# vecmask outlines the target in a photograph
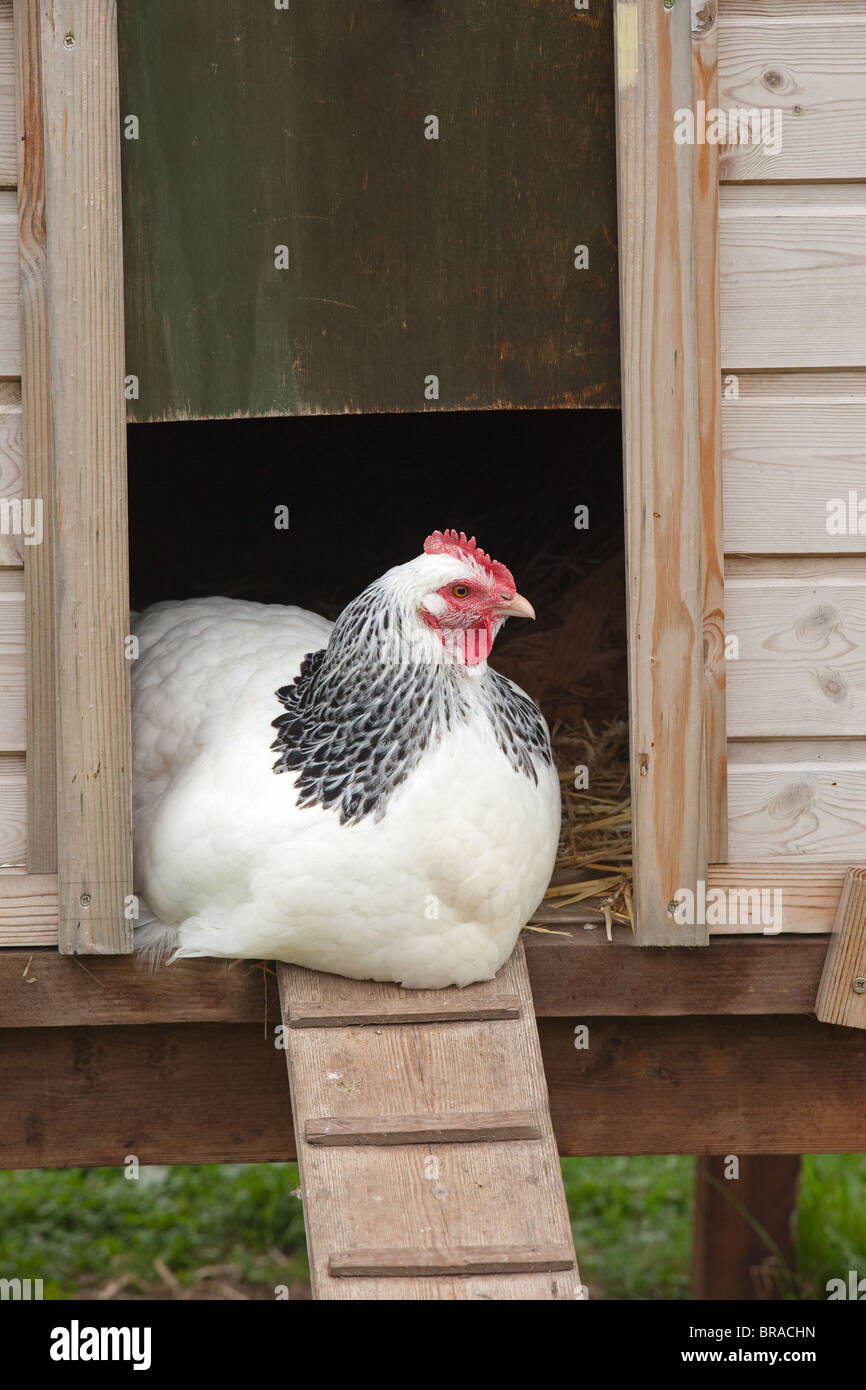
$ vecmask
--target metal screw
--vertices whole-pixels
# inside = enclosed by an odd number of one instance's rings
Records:
[[[92,902],[92,896],[87,892],[83,892],[80,896],[79,902],[82,907],[89,907]]]
[[[852,989],[855,994],[866,994],[866,978],[862,977],[856,977],[852,982]]]
[[[796,105],[792,107],[793,114],[799,115],[802,114],[802,106]]]
[[[75,45],[75,38],[73,34],[69,33],[64,36],[63,42],[65,49],[72,49]]]
[[[663,0],[664,6],[668,10],[673,8],[676,0]]]
[[[676,901],[673,898],[667,905],[667,912],[671,915],[673,915],[677,909],[678,905]]]

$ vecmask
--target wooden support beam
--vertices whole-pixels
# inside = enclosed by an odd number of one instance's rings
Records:
[[[129,627],[125,433],[123,278],[120,196],[120,128],[115,0],[41,0],[50,381],[57,709],[59,943],[61,952],[116,953],[132,950],[132,922],[123,913],[132,890],[131,841],[131,742],[129,669],[124,640]]]
[[[819,1020],[853,1028],[866,1029],[866,868],[853,867],[848,870],[817,995],[816,1014]]]
[[[792,1273],[796,1267],[795,1222],[799,1191],[800,1155],[731,1155],[725,1157],[713,1156],[697,1158],[692,1259],[692,1297],[696,1300],[777,1301],[791,1295]]]
[[[833,1028],[805,1017],[633,1018],[541,1019],[538,1024],[556,1142],[561,1155],[672,1153],[758,1155],[866,1151],[866,1036],[861,1030]],[[0,1125],[0,1168],[118,1165],[132,1152],[144,1163],[266,1162],[291,1160],[295,1155],[284,1055],[276,1046],[274,1030],[258,1024],[166,1024],[159,1026],[0,1029],[0,1095],[5,1097]],[[588,1048],[575,1049],[575,1022],[589,1025]]]
[[[703,641],[705,591],[702,557],[704,499],[701,480],[695,262],[695,169],[693,148],[674,142],[675,111],[693,105],[691,6],[614,0],[615,25],[623,435],[626,518],[626,546],[636,938],[639,945],[705,945],[708,931],[701,924],[677,925],[667,908],[677,891],[706,879],[707,847],[704,763],[705,674]]]
[[[704,953],[676,948],[635,951],[630,930],[615,926],[609,943],[603,931],[587,932],[581,926],[543,933],[525,933],[525,947],[537,1016],[570,1018],[632,1016],[812,1014],[826,952],[826,936],[715,938]],[[280,1018],[274,969],[250,961],[231,966],[218,960],[185,960],[151,974],[130,957],[93,958],[84,964],[46,948],[0,950],[0,1027],[57,1029],[171,1023],[278,1023]],[[10,876],[8,886],[27,881],[25,876]],[[0,916],[5,901],[0,891]]]

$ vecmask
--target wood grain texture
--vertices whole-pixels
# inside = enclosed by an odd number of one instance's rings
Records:
[[[727,699],[729,737],[861,736],[866,724],[866,558],[841,557],[819,563],[778,560],[771,571],[766,565],[754,573],[728,574],[726,586],[727,637],[738,642],[738,656],[728,662]]]
[[[551,1125],[529,981],[521,944],[497,976],[498,991],[521,999],[519,1019],[316,1029],[287,1027],[286,1046],[314,1298],[325,1300],[462,1300],[483,1297],[558,1300],[576,1297],[579,1286],[559,1165]],[[537,1138],[451,1143],[447,1134],[420,1147],[417,1143],[332,1145],[310,1142],[307,1126],[355,1124],[365,1114],[380,1131],[390,1125],[438,1127],[444,1114],[486,1115],[491,1123],[505,1112],[528,1112],[534,1117]],[[479,1284],[492,1270],[475,1271],[463,1257],[466,1247],[552,1247],[572,1250],[568,1269],[544,1264],[543,1271],[506,1266],[492,1284]],[[314,981],[318,998],[332,990],[339,1002],[344,981],[293,967],[277,965],[285,1017]],[[387,1249],[390,1268],[382,1260],[340,1265],[341,1256]],[[406,992],[389,986],[365,986],[379,995],[383,990],[401,1001]],[[435,1268],[418,1270],[420,1245]],[[443,1001],[461,991],[439,991]]]
[[[863,367],[866,361],[866,191],[861,185],[805,185],[777,189],[770,185],[723,186],[720,192],[721,351],[723,368],[734,372],[739,369]]]
[[[863,179],[866,174],[866,12],[846,15],[803,6],[801,13],[785,22],[779,12],[762,24],[754,17],[725,17],[719,29],[719,107],[725,111],[748,108],[773,109],[781,112],[781,148],[772,137],[767,146],[743,144],[722,147],[721,172],[723,180]]]
[[[17,195],[14,191],[4,190],[0,192],[0,377],[19,377],[21,369],[19,306],[19,291]]]
[[[780,911],[778,924],[784,933],[830,933],[847,870],[847,864],[811,859],[806,862],[777,864],[755,860],[708,866],[707,890],[720,889],[729,895],[735,893],[738,921],[715,925],[710,928],[713,934],[738,936],[752,933],[764,928],[763,915],[769,916],[777,900],[772,895],[778,890]]]
[[[631,930],[615,926],[609,943],[604,932],[562,927],[556,936],[525,933],[525,947],[536,1012],[539,1017],[599,1015],[649,1016],[812,1013],[827,946],[826,937],[816,935],[713,937],[706,951],[695,953],[686,948],[634,950]],[[18,949],[0,951],[0,1028],[61,1027],[185,1023],[258,1023],[260,1030],[281,1020],[274,975],[248,962],[231,968],[221,961],[188,960],[150,974],[129,957],[99,957],[82,963],[51,950]],[[22,897],[24,880],[20,875],[11,886]],[[0,927],[10,930],[0,910]],[[53,907],[56,937],[56,891]]]
[[[573,1269],[573,1253],[568,1246],[513,1246],[467,1246],[444,1249],[420,1247],[406,1250],[365,1250],[338,1252],[330,1257],[327,1268],[331,1277],[407,1278],[463,1276],[483,1274],[491,1275],[569,1271]]]
[[[17,381],[0,382],[0,499],[20,499],[23,495],[21,448],[21,408],[20,385]],[[0,524],[0,567],[20,567],[24,562],[25,548],[22,535],[14,533],[11,516]]]
[[[336,979],[311,972],[309,977],[297,974],[287,983],[285,992],[287,1021],[291,1027],[344,1027],[348,1026],[456,1021],[462,1019],[486,1019],[519,1018],[521,1004],[518,996],[505,994],[492,982],[481,982],[459,991],[419,990],[394,990],[388,985],[340,978]]]
[[[695,171],[693,150],[674,143],[674,112],[692,99],[692,44],[689,6],[637,5],[620,0],[615,5],[624,474],[626,506],[626,544],[636,938],[640,945],[703,944],[707,934],[699,928],[677,927],[666,910],[675,892],[705,876],[706,846],[703,718],[704,700],[702,510],[698,408],[698,355],[695,324]]]
[[[0,875],[0,947],[16,946],[24,942],[36,947],[57,945],[57,880],[55,875],[9,873]],[[10,961],[17,953],[4,951],[1,957]],[[22,980],[27,975],[25,960]]]
[[[114,0],[42,0],[42,55],[46,166],[47,259],[49,275],[53,501],[58,729],[58,857],[60,949],[67,952],[125,952],[132,948],[132,923],[124,918],[124,899],[132,892],[129,673],[123,647],[128,625],[122,254],[120,216],[119,118]]]
[[[866,1079],[866,1038],[860,1029],[841,1029],[804,1017],[700,1017],[623,1019],[581,1016],[589,1026],[589,1049],[576,1051],[571,1019],[542,1019],[539,1030],[558,1148],[563,1155],[860,1152],[866,1149],[866,1111],[861,1101]],[[180,1024],[163,1026],[4,1029],[0,1035],[0,1092],[19,1098],[6,1108],[0,1134],[0,1163],[5,1168],[119,1166],[131,1152],[143,1163],[272,1162],[293,1160],[292,1118],[283,1056],[259,1024]]]
[[[866,503],[866,372],[806,373],[795,371],[782,373],[743,373],[725,388],[739,393],[722,399],[722,416],[725,550],[730,553],[759,554],[862,554],[866,545],[866,507],[861,535],[856,511],[854,527],[835,524],[841,503],[848,513],[851,490]]]
[[[326,6],[276,8],[240,0],[123,0],[119,6],[122,110],[140,118],[140,136],[122,140],[127,304],[127,363],[141,384],[129,418],[139,420],[330,412],[617,405],[618,398],[615,166],[610,5],[517,5],[504,20],[500,0],[444,0],[432,7],[395,0],[330,0]],[[425,399],[425,377],[439,376],[439,401]],[[589,268],[574,268],[576,245],[589,247]],[[425,139],[425,119],[439,116],[439,140]],[[275,269],[275,247],[288,248],[289,269]]]
[[[20,569],[0,570],[0,753],[24,751],[26,744],[25,702],[24,698],[25,676],[24,636],[25,632],[25,598],[23,573]]]
[[[805,859],[866,861],[866,749],[862,740],[821,739],[732,742],[728,749],[728,809],[730,856],[733,861],[747,859]]]
[[[721,862],[727,858],[727,795],[724,630],[722,467],[720,389],[719,238],[719,146],[704,143],[694,145],[695,168],[694,223],[698,409],[702,527],[704,684],[703,688],[704,798],[707,858]],[[718,26],[715,0],[692,9],[693,100],[702,100],[708,110],[718,103]]]
[[[15,754],[5,754],[0,757],[0,871],[13,867],[23,867],[26,861],[27,821],[26,773],[24,756]]]
[[[42,98],[40,0],[15,0],[16,82],[18,139],[18,205],[21,324],[21,412],[24,496],[42,500],[44,535],[40,546],[25,547],[28,788],[28,869],[33,873],[57,872],[57,761],[55,685],[55,645],[51,457],[51,388],[48,333],[48,295],[45,214],[45,161]]]
[[[733,18],[744,18],[756,20],[771,19],[781,21],[793,18],[800,20],[819,19],[825,20],[848,16],[863,17],[863,0],[720,0],[720,16],[723,22]]]
[[[815,1012],[819,1020],[846,1027],[866,1030],[866,867],[852,867],[847,872],[835,919],[825,965],[818,992]]]
[[[15,54],[12,0],[0,0],[0,188],[8,189],[16,187],[17,177],[15,82]]]
[[[694,1300],[774,1301],[784,1297],[790,1286],[784,1275],[796,1268],[796,1223],[801,1162],[799,1155],[737,1155],[737,1176],[730,1177],[730,1164],[727,1155],[697,1158],[693,1229],[691,1295]]]

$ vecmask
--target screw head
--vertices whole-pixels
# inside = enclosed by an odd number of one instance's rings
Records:
[[[667,912],[671,915],[673,915],[677,909],[678,905],[674,899],[671,899],[667,905]]]
[[[82,907],[89,907],[92,902],[92,896],[87,892],[83,892],[80,896],[79,902]]]
[[[862,977],[856,977],[852,982],[852,989],[855,994],[866,994],[866,978]]]
[[[64,37],[63,44],[66,49],[72,49],[75,45],[75,38],[73,34],[67,33]]]

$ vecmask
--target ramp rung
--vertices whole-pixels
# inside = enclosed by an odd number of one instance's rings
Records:
[[[330,1258],[327,1271],[333,1277],[436,1277],[472,1275],[543,1273],[573,1270],[575,1266],[574,1253],[566,1246],[469,1246],[444,1249],[426,1247],[408,1250],[361,1250],[335,1253]]]
[[[433,1002],[428,999],[399,998],[390,1000],[374,997],[368,1000],[360,999],[351,1002],[331,1001],[288,1002],[287,1021],[291,1028],[329,1028],[442,1022],[481,1021],[516,1019],[520,1018],[520,998],[515,994],[489,995],[482,1000],[469,996],[464,999],[455,991],[450,991],[447,1001]]]
[[[317,1146],[392,1145],[441,1143],[503,1142],[540,1139],[543,1133],[531,1111],[448,1113],[359,1118],[336,1116],[307,1120],[304,1129],[306,1143]]]

